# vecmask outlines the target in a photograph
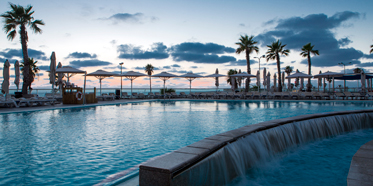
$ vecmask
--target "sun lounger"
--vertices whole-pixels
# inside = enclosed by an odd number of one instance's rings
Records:
[[[288,92],[283,92],[282,95],[282,99],[290,99],[291,97],[290,93]]]
[[[154,94],[154,98],[163,98],[163,94],[162,96],[159,92],[155,92]]]
[[[171,98],[178,98],[179,97],[175,92],[171,92]]]
[[[138,93],[137,92],[133,92],[131,96],[131,98],[135,98],[136,99],[138,95]]]
[[[122,98],[124,99],[128,99],[129,97],[128,93],[126,92],[122,92]]]
[[[324,93],[320,92],[318,93],[320,97],[326,100],[327,99],[331,100],[329,99],[333,98],[327,93]]]
[[[304,99],[313,99],[314,97],[314,93],[312,92],[304,92],[300,94],[300,98],[301,97]]]
[[[351,100],[353,100],[354,97],[356,100],[356,97],[353,93],[349,92],[344,92],[344,93],[346,97],[347,100],[350,96]]]
[[[227,92],[218,92],[218,94],[216,94],[216,96],[218,99],[222,99],[220,98],[225,99],[227,98]]]
[[[283,97],[282,92],[274,92],[272,95],[273,99],[279,98],[277,99],[282,99],[282,95]]]
[[[368,98],[373,99],[373,92],[367,92],[365,96],[366,96],[367,99],[370,99]]]
[[[300,92],[290,92],[290,98],[293,99],[299,99],[300,98],[299,93]]]
[[[345,94],[340,92],[336,92],[334,96],[335,96],[336,99],[338,99],[342,98],[344,100],[346,98]]]
[[[243,99],[250,99],[248,98],[252,99],[253,98],[252,95],[253,97],[253,92],[245,92],[247,93],[243,95]]]
[[[19,107],[19,106],[14,99],[7,98],[6,101],[4,97],[0,97],[0,106],[9,107]]]
[[[146,97],[150,99],[153,99],[155,97],[154,93],[151,92],[150,91]]]
[[[178,95],[182,98],[187,98],[187,96],[185,92],[180,92],[180,95]]]
[[[260,98],[265,99],[267,99],[269,94],[267,91],[264,91],[259,93],[260,94]]]
[[[364,99],[365,101],[366,97],[366,93],[356,93],[354,94],[357,100],[358,97],[360,100]]]
[[[145,99],[145,95],[143,93],[139,93],[137,97],[139,99]]]
[[[171,99],[170,98],[172,97],[171,93],[167,93],[166,91],[164,99],[165,98]]]

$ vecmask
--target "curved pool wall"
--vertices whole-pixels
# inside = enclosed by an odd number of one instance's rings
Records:
[[[209,137],[173,152],[153,161],[148,162],[140,167],[139,183],[143,186],[148,185],[221,185],[227,184],[237,177],[244,176],[247,169],[273,156],[277,153],[294,146],[318,139],[334,136],[350,131],[362,129],[373,128],[373,110],[357,110],[306,115],[274,120],[247,126]]]

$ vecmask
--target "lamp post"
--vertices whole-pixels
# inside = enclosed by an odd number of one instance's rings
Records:
[[[265,58],[265,55],[263,55],[259,57],[253,57],[258,59],[259,67],[259,77],[260,75],[260,60],[261,58]],[[258,90],[260,93],[260,81],[258,84]]]
[[[121,66],[121,87],[120,94],[120,98],[122,98],[122,65],[125,63],[122,62],[118,64]]]
[[[344,69],[344,75],[345,73],[345,65],[347,65],[342,62],[341,62],[337,64],[342,65],[343,65]],[[344,80],[344,91],[346,91],[346,80]],[[347,63],[350,64],[351,64],[351,62]]]

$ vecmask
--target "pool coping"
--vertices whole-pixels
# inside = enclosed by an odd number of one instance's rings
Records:
[[[369,186],[373,185],[373,140],[372,140],[361,146],[357,152],[354,155],[352,159],[349,171],[347,178],[347,185],[350,186]]]
[[[130,103],[152,102],[157,101],[199,101],[203,102],[218,101],[230,101],[253,102],[259,102],[264,101],[269,102],[273,101],[274,102],[348,102],[352,103],[356,102],[358,103],[365,102],[369,102],[373,103],[373,100],[338,100],[289,100],[267,99],[200,99],[180,98],[174,99],[140,99],[142,100],[136,99],[125,99],[110,101],[99,101],[98,103],[82,105],[71,105],[67,104],[65,105],[61,104],[41,106],[30,107],[8,108],[0,108],[0,115],[3,114],[19,113],[28,112],[41,111],[52,110],[65,109],[82,108],[86,108],[100,106],[118,105]]]
[[[182,185],[182,179],[173,179],[184,171],[201,161],[225,146],[239,139],[252,133],[258,132],[294,122],[339,115],[343,115],[367,113],[372,113],[373,109],[367,109],[365,110],[358,110],[331,112],[304,115],[261,122],[257,124],[249,125],[212,136],[206,138],[187,146],[172,152],[166,155],[152,161],[150,161],[140,166],[139,179],[140,186],[147,185]]]

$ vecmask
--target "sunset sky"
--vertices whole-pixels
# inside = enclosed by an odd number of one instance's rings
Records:
[[[281,56],[281,67],[289,66],[306,73],[308,68],[307,61],[299,55],[301,47],[310,42],[319,50],[320,56],[312,56],[312,74],[329,71],[343,72],[343,66],[337,64],[353,62],[346,66],[346,72],[351,73],[353,68],[362,68],[367,72],[373,72],[373,54],[369,55],[370,46],[373,42],[373,1],[369,0],[348,1],[344,0],[315,0],[311,2],[294,0],[282,1],[267,0],[263,1],[239,0],[226,1],[220,0],[157,1],[147,0],[110,0],[106,1],[94,0],[72,0],[56,1],[36,0],[34,1],[19,0],[10,2],[25,6],[29,4],[33,5],[34,19],[42,19],[45,23],[42,34],[34,34],[29,28],[29,55],[37,60],[41,71],[40,76],[33,84],[33,88],[50,88],[48,74],[51,52],[56,52],[57,62],[61,62],[63,66],[70,66],[91,72],[101,69],[112,72],[120,73],[119,62],[124,62],[123,71],[133,70],[144,73],[145,64],[151,64],[156,67],[155,74],[164,71],[180,75],[190,72],[206,75],[214,73],[217,67],[222,75],[230,69],[246,71],[245,55],[235,53],[240,35],[253,35],[260,49],[259,54],[251,53],[251,62],[252,74],[256,74],[259,66],[256,57],[266,54],[268,44],[278,39],[291,51],[289,57]],[[19,35],[12,41],[8,40],[3,30],[0,34],[0,71],[2,77],[2,69],[6,58],[11,62],[11,88],[15,88],[14,82],[14,62],[22,57]],[[167,82],[167,87],[180,88],[189,88],[189,81],[178,77]],[[205,88],[214,87],[214,80],[209,78],[193,80],[193,88]],[[120,86],[120,78],[105,78],[102,87],[115,88]],[[267,62],[261,59],[261,71],[264,67],[273,74],[278,71],[274,61]],[[149,88],[149,79],[145,77],[134,80],[134,88]],[[0,14],[10,10],[8,1],[0,1]],[[88,77],[87,87],[99,87],[98,80],[93,77]],[[158,78],[152,78],[152,87],[163,87],[163,82]],[[81,75],[76,75],[71,81],[81,86],[83,79]],[[130,87],[130,81],[126,80],[122,82],[125,88]],[[225,78],[221,78],[221,85],[226,87]],[[356,82],[350,82],[349,86],[356,86]],[[344,83],[336,81],[336,85]],[[253,78],[252,85],[256,82]]]

